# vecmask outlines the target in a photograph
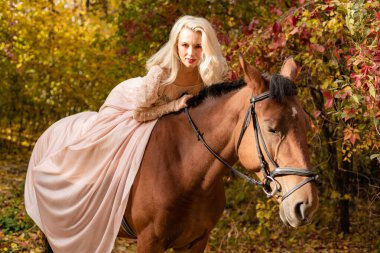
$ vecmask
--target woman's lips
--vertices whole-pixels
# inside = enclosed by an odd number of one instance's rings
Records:
[[[186,60],[190,63],[193,63],[197,60],[193,59],[188,59]]]

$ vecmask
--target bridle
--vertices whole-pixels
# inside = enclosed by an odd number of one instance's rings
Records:
[[[192,128],[196,133],[198,138],[213,156],[216,158],[236,175],[242,178],[252,184],[262,187],[267,197],[272,197],[281,192],[281,186],[275,178],[279,176],[295,175],[308,177],[302,181],[289,191],[281,196],[282,202],[289,196],[304,185],[310,182],[317,180],[318,176],[316,173],[307,169],[287,167],[280,167],[274,160],[269,153],[265,144],[261,131],[255,110],[255,103],[270,97],[269,90],[255,97],[253,95],[250,100],[250,105],[246,113],[236,148],[238,150],[246,130],[250,124],[250,120],[252,119],[256,143],[256,147],[260,163],[261,170],[264,178],[263,182],[256,180],[237,170],[230,165],[213,150],[205,141],[202,134],[195,124],[190,115],[187,106],[184,110],[187,117]],[[128,223],[124,216],[123,217],[121,227],[125,233],[126,233],[132,238],[137,238],[136,234]],[[267,163],[264,158],[260,145],[260,141],[271,163],[274,165],[275,168],[271,173],[268,169]],[[272,181],[276,187],[271,191],[270,185]]]
[[[264,177],[263,181],[256,180],[237,170],[230,165],[213,150],[205,141],[202,134],[195,124],[190,115],[187,106],[185,109],[185,113],[193,130],[196,132],[198,138],[213,156],[216,158],[236,175],[250,183],[262,187],[267,197],[272,197],[276,195],[281,195],[282,202],[293,193],[309,182],[316,181],[318,177],[317,173],[308,169],[288,167],[280,167],[274,160],[269,153],[264,141],[255,110],[255,104],[260,101],[261,101],[270,97],[269,90],[257,96],[252,96],[250,100],[250,105],[246,113],[236,148],[238,150],[246,130],[250,124],[250,120],[252,119],[257,151],[260,162],[261,171]],[[281,190],[281,184],[274,178],[281,176],[286,176],[288,175],[294,175],[306,177],[306,178],[289,191],[283,194],[280,194]],[[275,168],[274,170],[270,172],[264,157],[260,146],[260,142],[269,160]],[[270,185],[272,181],[275,187],[271,189]]]

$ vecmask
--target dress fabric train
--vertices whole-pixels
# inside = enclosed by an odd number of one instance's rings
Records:
[[[55,253],[66,252],[97,252],[102,253],[111,252],[116,238],[127,203],[131,187],[139,168],[148,140],[157,120],[141,123],[133,119],[133,113],[137,91],[141,88],[144,77],[137,77],[123,82],[114,88],[98,112],[84,112],[61,119],[48,128],[38,140],[34,148],[29,164],[25,185],[25,204],[27,212],[46,236],[52,248]]]

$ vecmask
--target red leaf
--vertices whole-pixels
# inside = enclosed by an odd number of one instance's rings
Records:
[[[282,32],[282,27],[280,23],[276,22],[275,22],[273,26],[273,28],[272,28],[274,33],[277,34]]]
[[[311,38],[311,33],[305,28],[303,28],[301,32],[301,36],[300,34],[301,40],[301,45],[302,43],[304,45],[309,44],[310,36]]]
[[[357,79],[357,75],[355,73],[351,73],[350,76],[351,78],[356,80]]]
[[[252,30],[249,30],[247,26],[245,26],[242,28],[242,32],[244,35],[248,35],[252,34]]]
[[[334,100],[334,98],[330,92],[327,91],[322,93],[325,98],[325,105],[324,105],[326,109],[328,109],[332,107]]]
[[[379,84],[379,77],[377,76],[375,76],[374,83],[374,87],[377,88],[378,88]]]
[[[295,34],[298,33],[299,30],[298,27],[296,27],[288,34],[293,35]]]
[[[352,73],[351,72],[350,76],[353,80],[354,78],[355,83],[355,87],[358,88],[360,88],[362,85],[361,81],[360,76],[356,75],[358,74]]]
[[[219,35],[218,33],[218,38],[221,44],[223,44],[229,46],[231,42],[231,40],[226,34],[220,33]]]
[[[373,56],[373,61],[376,63],[380,64],[380,54],[378,55],[379,54],[375,54],[374,58]]]
[[[258,58],[255,59],[255,64],[256,66],[260,66],[261,62],[262,61]]]
[[[323,10],[328,11],[334,10],[334,7],[332,6],[327,7],[326,9]]]
[[[347,121],[352,118],[355,117],[356,113],[355,114],[355,109],[351,108],[349,109],[344,109],[344,111],[343,115],[345,115],[344,120]]]
[[[355,145],[356,141],[359,140],[360,140],[360,135],[358,133],[354,133],[351,135],[350,142],[353,144],[351,145]]]
[[[377,12],[376,15],[377,20],[380,20],[380,12]]]
[[[232,71],[228,73],[228,79],[232,80],[236,80],[238,76],[236,72],[234,71]]]
[[[284,47],[286,43],[286,40],[282,37],[281,36],[276,38],[275,39],[273,44],[273,48],[276,49],[282,47]]]
[[[332,92],[327,91],[323,91],[322,93],[325,98],[332,98],[333,97],[331,93]]]
[[[331,99],[327,99],[325,103],[325,108],[328,109],[332,107],[334,100],[333,98],[329,98]]]
[[[228,63],[229,62],[232,60],[232,54],[230,53],[225,56],[225,57]]]
[[[344,51],[342,49],[334,48],[333,51],[333,56],[334,54],[335,58],[340,59],[341,55],[341,53]]]
[[[315,51],[322,53],[326,50],[325,49],[322,45],[316,44],[310,44],[310,48]]]
[[[321,114],[321,111],[317,110],[315,112],[314,110],[313,116],[314,114],[314,118],[318,118]]]
[[[361,139],[360,138],[355,132],[352,128],[347,128],[345,129],[344,130],[344,140],[349,140],[353,145],[355,144],[357,139]]]
[[[293,25],[291,26],[296,26],[298,19],[294,16],[289,16],[288,21]]]
[[[259,21],[254,18],[253,17],[248,27],[249,30],[252,30],[256,28],[259,22]]]
[[[271,6],[270,5],[269,10],[271,14],[276,14],[277,16],[281,16],[283,14],[281,10],[282,9],[277,8],[273,6]]]
[[[355,86],[358,88],[360,88],[362,85],[361,79],[359,78],[358,77],[355,81]]]

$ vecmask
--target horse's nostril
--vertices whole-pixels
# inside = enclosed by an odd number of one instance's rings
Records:
[[[300,202],[295,205],[295,209],[294,211],[296,215],[300,220],[304,220],[306,219],[306,215],[305,210],[306,212],[306,205],[302,202]]]

